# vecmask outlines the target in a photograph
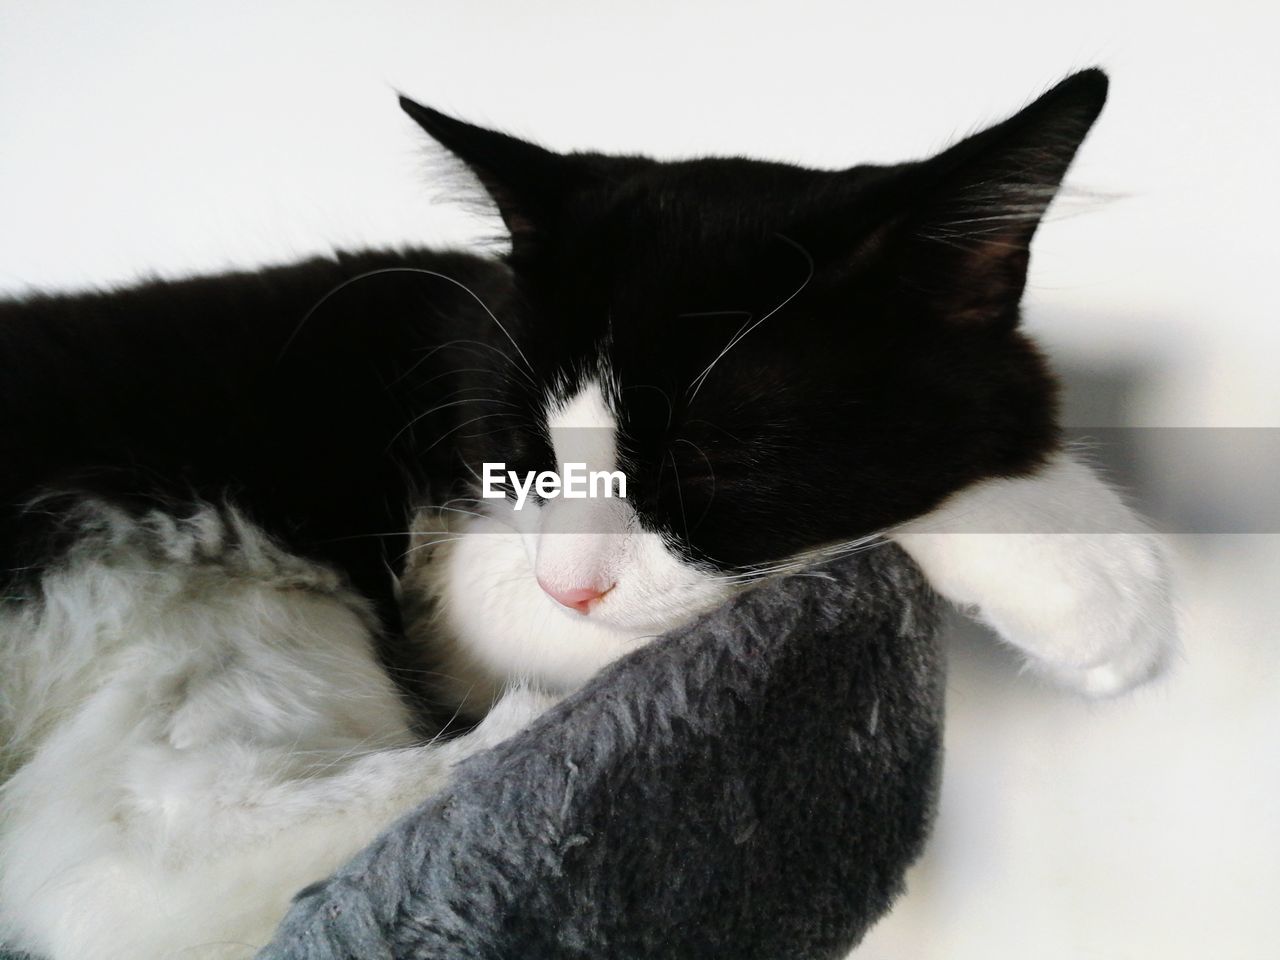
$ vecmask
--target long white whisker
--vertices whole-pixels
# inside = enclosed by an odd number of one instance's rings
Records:
[[[762,324],[780,311],[805,289],[813,278],[816,266],[812,256],[798,243],[778,233],[780,239],[799,250],[808,263],[808,273],[801,285],[780,303],[754,323],[749,322],[736,333],[724,348],[690,385],[692,392],[687,403],[691,404],[711,371],[738,343]]]
[[[318,309],[332,297],[350,285],[380,275],[396,273],[410,273],[423,275],[443,280],[463,290],[478,304],[505,335],[524,363],[530,375],[534,375],[534,370],[516,340],[488,306],[471,288],[456,279],[445,274],[423,268],[411,267],[387,267],[368,271],[346,280],[326,292],[306,313],[287,339],[280,352],[277,361],[284,355],[296,339],[305,325]]]
[[[749,584],[780,575],[786,575],[806,570],[818,563],[838,559],[881,546],[888,543],[881,533],[848,540],[807,550],[785,560],[740,568],[739,572],[715,577],[718,582],[726,583]]]
[[[474,403],[483,403],[499,405],[510,407],[519,407],[519,405],[511,402],[489,398],[466,398],[456,401],[440,404],[414,417],[394,434],[389,442],[393,444],[401,436],[416,424],[434,413],[453,407]]]

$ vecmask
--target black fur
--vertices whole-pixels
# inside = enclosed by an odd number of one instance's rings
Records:
[[[395,434],[433,396],[415,388],[449,369],[440,353],[404,376],[435,342],[471,334],[470,296],[452,283],[414,273],[379,274],[340,290],[307,316],[326,291],[372,270],[408,267],[434,269],[484,293],[500,310],[510,284],[503,266],[463,254],[386,252],[345,256],[257,272],[153,284],[112,293],[40,298],[0,305],[0,414],[11,459],[0,480],[4,509],[1,547],[7,567],[21,566],[32,534],[47,529],[50,509],[22,510],[32,497],[50,492],[92,492],[139,507],[229,499],[293,548],[337,563],[367,586],[385,577],[383,558],[394,554],[361,534],[403,530],[406,502],[447,457],[421,457],[408,436]],[[447,375],[438,391],[451,390]]]
[[[621,386],[621,419],[632,497],[651,526],[669,533],[694,556],[720,567],[772,561],[817,544],[854,538],[928,511],[950,493],[984,476],[1022,474],[1036,467],[1057,441],[1055,383],[1033,345],[1015,329],[1032,236],[1045,208],[1105,99],[1106,78],[1090,70],[1065,81],[1014,117],[922,163],[827,172],[737,158],[660,163],[639,157],[556,155],[402,100],[409,115],[471,166],[499,205],[513,236],[512,266],[539,331],[521,344],[541,383],[591,374],[602,345]],[[700,376],[739,331],[745,334],[697,387]]]
[[[200,502],[230,503],[292,550],[333,565],[376,604],[393,642],[400,627],[395,582],[414,505],[472,493],[479,463],[499,459],[519,469],[552,468],[539,406],[548,392],[567,392],[606,361],[615,378],[629,493],[642,519],[698,561],[723,568],[770,562],[817,544],[847,540],[920,514],[974,479],[1031,471],[1056,444],[1053,378],[1016,326],[1031,238],[1048,201],[1105,99],[1106,78],[1092,70],[1069,79],[1013,118],[924,162],[826,172],[735,158],[662,163],[639,157],[561,156],[404,101],[408,113],[477,172],[513,233],[507,261],[428,251],[367,252],[255,272],[0,304],[0,556],[7,598],[23,600],[76,534],[73,505],[87,498],[180,513]],[[887,905],[922,840],[935,784],[940,728],[931,600],[897,555],[850,561],[854,591],[822,572],[773,584],[620,663],[521,737],[468,766],[456,786],[301,903],[270,956],[505,956],[838,957]]]
[[[415,120],[472,167],[495,198],[514,236],[509,263],[431,251],[365,253],[267,270],[76,296],[40,297],[0,305],[0,423],[9,463],[0,480],[0,558],[18,594],[61,545],[57,494],[104,496],[138,508],[230,500],[289,547],[342,569],[396,627],[392,572],[404,554],[407,518],[414,503],[472,491],[479,462],[498,459],[526,470],[554,467],[539,418],[547,390],[570,388],[605,357],[616,376],[629,493],[646,525],[665,532],[692,557],[723,568],[772,561],[815,545],[871,533],[923,512],[976,478],[1030,471],[1056,443],[1054,382],[1034,347],[1015,328],[1030,241],[1042,212],[1106,97],[1104,75],[1090,70],[1065,81],[1014,117],[924,162],[826,172],[738,158],[662,163],[640,157],[560,155],[402,101]]]

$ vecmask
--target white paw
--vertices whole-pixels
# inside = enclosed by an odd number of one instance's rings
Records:
[[[1094,698],[1121,694],[1159,675],[1169,665],[1177,648],[1176,616],[1169,589],[1168,569],[1161,542],[1152,534],[1063,534],[1036,538],[1033,558],[1024,558],[1019,590],[993,592],[980,607],[979,617],[1028,655],[1028,667],[1058,683]]]
[[[933,513],[903,526],[894,538],[914,557],[934,587],[946,598],[976,611],[978,618],[1027,655],[1030,669],[1090,696],[1113,696],[1154,677],[1172,660],[1177,648],[1177,628],[1163,543],[1089,467],[1062,452],[1037,473],[1027,477],[991,480],[960,492]]]
[[[1171,665],[1178,648],[1176,613],[1169,591],[1167,567],[1159,541],[1147,534],[1139,542],[1107,543],[1106,539],[1086,550],[1087,554],[1102,553],[1108,555],[1088,559],[1098,565],[1077,592],[1074,608],[1063,611],[1056,637],[1048,636],[1030,657],[1031,668],[1059,684],[1094,698],[1116,696],[1155,678]]]

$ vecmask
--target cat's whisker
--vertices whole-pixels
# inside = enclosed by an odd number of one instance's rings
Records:
[[[442,546],[449,543],[459,542],[465,539],[464,535],[446,538],[436,539],[411,547],[400,555],[399,559],[402,560],[416,553],[426,549]]]
[[[739,342],[785,307],[809,285],[815,273],[816,267],[814,259],[804,247],[782,234],[776,236],[799,251],[805,258],[808,265],[808,273],[800,286],[775,307],[753,323],[749,320],[732,338],[706,369],[701,372],[690,385],[692,391],[687,404],[691,405],[707,377],[714,368]]]
[[[482,403],[519,408],[519,405],[509,401],[494,399],[465,398],[447,403],[437,405],[415,416],[392,436],[389,445],[395,443],[401,436],[412,428],[415,424],[437,412],[454,407],[475,403]]]
[[[475,479],[482,490],[484,487],[484,479],[476,471],[473,465],[468,461],[464,461],[464,466],[467,470]],[[506,478],[498,481],[497,486],[505,490],[508,485]],[[479,498],[472,498],[475,502],[480,503]]]
[[[676,442],[681,442],[691,445],[701,455],[707,466],[711,478],[712,488],[707,503],[694,526],[695,530],[700,526],[713,504],[716,491],[716,481],[714,468],[712,462],[703,449],[692,441],[685,438],[677,438]]]
[[[513,415],[501,413],[493,413],[479,416],[462,422],[451,428],[443,434],[435,441],[420,452],[424,454],[433,449],[453,434],[471,424],[496,417],[510,417]]]
[[[433,512],[442,513],[446,512],[451,513],[455,513],[483,519],[496,519],[480,512],[467,510],[447,505],[458,501],[459,497],[447,502],[446,504],[430,508]]]
[[[460,509],[448,505],[457,502],[479,502],[472,498],[454,498],[453,500],[447,501],[443,505],[430,507],[431,511],[456,513],[478,518],[490,520],[508,528],[512,532],[518,534],[522,532],[511,523],[496,515]],[[472,532],[471,535],[485,535]],[[426,533],[419,530],[420,534]]]
[[[514,365],[509,356],[492,345],[473,339],[457,338],[425,349],[424,353],[398,376],[387,384],[388,388],[395,385],[408,377],[421,366],[441,351],[447,349],[456,349],[463,346],[481,347],[495,352],[501,357]],[[489,368],[451,368],[444,372],[428,379],[416,386],[421,387],[459,373],[478,373],[489,374],[495,372]],[[515,368],[523,375],[525,371]]]
[[[680,480],[678,468],[673,453],[668,449],[667,456],[671,462],[673,471],[676,477],[675,488],[679,504],[682,521],[684,526],[686,539],[689,538],[690,533],[687,514],[685,508],[682,485]]]
[[[473,339],[457,338],[427,349],[427,355],[415,362],[414,366],[420,365],[441,349],[449,349],[483,358],[481,350],[488,351],[506,362],[507,366],[500,368],[475,368],[473,372],[502,376],[510,383],[516,383],[507,376],[510,371],[519,374],[527,385],[536,389],[536,384],[529,374],[514,361],[509,354],[492,344]],[[461,371],[451,369],[448,374]]]
[[[880,533],[809,550],[782,561],[745,567],[738,573],[714,577],[718,582],[727,583],[749,584],[773,577],[806,570],[817,564],[846,557],[888,543]]]
[[[460,281],[443,273],[418,267],[405,267],[378,268],[349,278],[330,289],[307,311],[286,340],[277,357],[277,363],[282,358],[298,337],[306,324],[321,306],[342,290],[354,284],[377,276],[401,273],[416,274],[442,280],[459,288],[470,296],[508,339],[523,362],[530,376],[534,376],[534,370],[518,343],[507,328],[497,317],[481,297],[468,286]]]
[[[670,429],[674,414],[674,406],[672,398],[669,392],[654,384],[637,384],[624,387],[622,391],[640,389],[650,389],[656,391],[662,396],[666,403],[667,407],[667,414],[666,429]]]

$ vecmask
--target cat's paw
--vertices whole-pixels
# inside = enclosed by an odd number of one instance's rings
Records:
[[[1033,534],[1029,533],[945,533],[907,535],[899,538],[941,594],[960,604],[1024,654],[1031,671],[1092,697],[1115,696],[1157,676],[1171,661],[1177,649],[1176,616],[1169,585],[1168,566],[1160,538],[1146,533]]]
[[[1144,657],[1119,657],[1107,663],[1085,668],[1059,667],[1044,665],[1040,670],[1054,682],[1091,698],[1102,699],[1122,694],[1160,675],[1166,666],[1165,656],[1158,653]]]
[[[1082,534],[1045,537],[1038,547],[1037,569],[1025,572],[1024,596],[1016,598],[992,597],[979,613],[996,631],[1027,654],[1029,668],[1053,681],[1094,698],[1119,695],[1163,673],[1177,651],[1176,613],[1170,592],[1168,566],[1160,539],[1152,534]]]
[[[1159,545],[1152,537],[1143,537],[1149,543],[1102,545],[1095,549],[1112,554],[1094,572],[1076,592],[1073,609],[1065,610],[1060,630],[1063,636],[1049,646],[1039,645],[1040,656],[1032,655],[1032,668],[1061,685],[1095,698],[1117,696],[1161,675],[1171,664],[1178,650],[1176,611],[1169,591],[1166,565]],[[1080,632],[1092,631],[1092,642],[1080,643]]]
[[[1025,654],[1031,670],[1090,696],[1116,695],[1158,675],[1177,651],[1177,626],[1164,545],[1089,466],[1067,453],[1059,453],[1038,472],[1025,477],[993,479],[958,493],[931,514],[905,525],[894,535],[942,595],[966,608]]]

